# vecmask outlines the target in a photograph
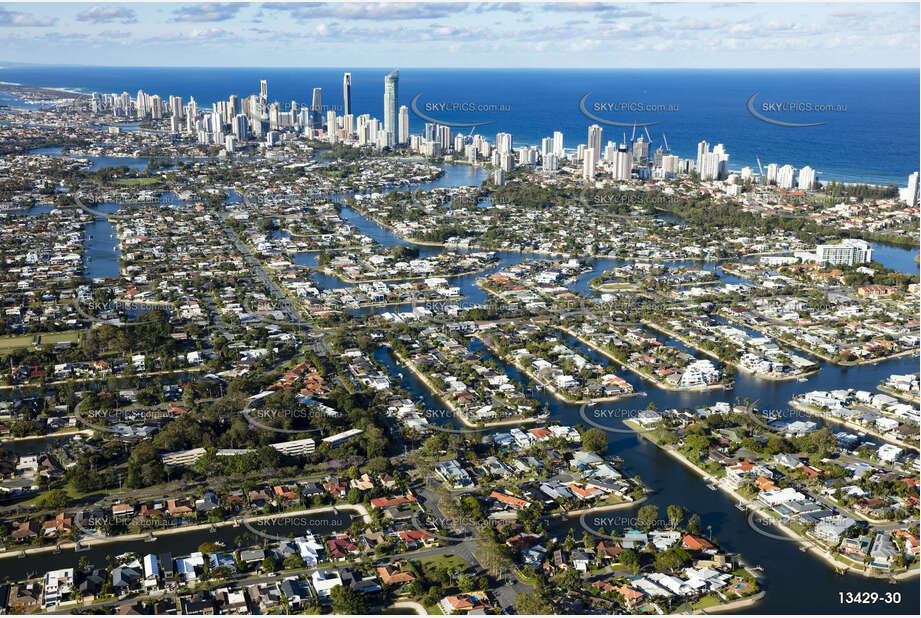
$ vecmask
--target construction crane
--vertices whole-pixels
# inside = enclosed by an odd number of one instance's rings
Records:
[[[663,134],[663,140],[665,147],[665,151],[666,153],[670,153],[670,147],[669,147],[665,133],[663,131],[662,136]]]
[[[648,131],[648,126],[647,128],[644,124],[644,129],[647,139],[651,145],[652,141]]]
[[[763,170],[762,165],[760,161],[760,159],[756,153],[756,160],[759,170],[761,184],[766,184]]]
[[[634,119],[631,137],[631,142],[632,144],[635,140],[636,124],[635,120]]]

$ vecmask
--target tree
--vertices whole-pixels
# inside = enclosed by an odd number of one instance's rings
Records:
[[[678,547],[673,547],[657,555],[654,562],[656,570],[661,571],[675,571],[691,561],[691,555],[686,551]]]
[[[634,573],[638,572],[640,565],[640,560],[638,554],[634,551],[630,549],[624,549],[618,556],[618,560],[626,567],[632,570]]]
[[[45,509],[60,509],[64,508],[70,503],[70,499],[66,491],[62,489],[52,489],[40,497],[36,502],[36,506]]]
[[[687,529],[691,534],[698,535],[702,532],[702,525],[700,516],[695,513],[691,515],[688,521]]]
[[[643,530],[647,532],[653,528],[658,518],[658,507],[650,504],[651,505],[645,505],[640,508],[637,513],[637,523]]]
[[[556,613],[554,605],[544,595],[534,591],[535,592],[521,593],[516,597],[515,607],[518,615],[551,615]]]
[[[335,587],[330,591],[330,595],[333,601],[333,613],[337,614],[356,615],[367,614],[369,609],[367,601],[362,593],[353,590],[349,587],[340,585]]]
[[[277,571],[277,562],[275,558],[268,554],[262,562],[262,570],[267,573]]]
[[[684,518],[685,514],[683,507],[676,505],[669,505],[667,508],[667,513],[671,530],[677,529],[681,524]]]
[[[463,592],[467,593],[473,591],[477,589],[477,582],[474,577],[466,573],[464,573],[458,576],[457,581],[458,588]]]
[[[603,455],[607,452],[608,446],[608,437],[606,432],[598,428],[589,428],[582,436],[583,447],[588,450],[594,452],[599,455]]]
[[[283,564],[286,569],[293,569],[302,568],[304,564],[303,558],[298,554],[291,554],[284,559]]]

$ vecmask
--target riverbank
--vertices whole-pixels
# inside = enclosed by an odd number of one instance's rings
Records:
[[[835,422],[844,425],[849,428],[862,433],[868,434],[890,443],[917,452],[918,444],[910,444],[901,440],[888,437],[872,428],[857,424],[849,420],[835,415],[829,412],[824,412],[813,407],[799,402],[794,399],[787,403],[794,409],[824,420],[831,418]]]
[[[655,322],[647,320],[641,320],[641,324],[675,339],[699,352],[704,354],[718,361],[731,366],[742,372],[764,380],[781,382],[786,381],[795,380],[817,374],[821,369],[818,367],[812,371],[788,375],[778,376],[756,372],[750,370],[733,361],[722,359],[716,354],[711,351],[705,349],[688,339]]]
[[[640,377],[653,383],[657,388],[668,391],[679,392],[698,392],[712,390],[725,389],[726,385],[720,383],[709,385],[705,385],[687,388],[677,387],[673,387],[647,374],[643,373],[629,364],[622,361],[614,356],[606,350],[585,339],[567,327],[561,325],[556,327],[573,337],[585,345],[608,358],[623,367],[629,370]]]
[[[90,537],[56,545],[1,552],[0,559],[29,555],[76,549],[79,543],[81,551],[85,548],[114,543],[143,540],[151,537],[168,536],[231,526],[238,527],[246,522],[264,521],[285,517],[302,516],[326,512],[355,511],[362,517],[362,521],[368,525],[373,520],[363,504],[345,505],[328,506],[250,517],[238,515],[231,519],[218,522],[198,524],[157,529],[154,535],[152,531],[107,537],[98,536],[94,533],[85,533]],[[79,524],[75,523],[75,528],[80,529]]]
[[[884,384],[877,386],[877,390],[903,401],[918,406],[921,402],[918,397],[911,396],[902,391],[888,387]]]
[[[624,393],[620,395],[596,398],[592,398],[575,400],[567,397],[561,393],[553,386],[545,383],[536,377],[530,370],[526,368],[516,359],[511,359],[501,356],[494,346],[485,338],[478,335],[473,335],[479,340],[493,353],[502,360],[513,365],[534,382],[548,391],[557,399],[571,405],[579,405],[595,403],[603,403],[617,401],[641,395],[639,392]]]
[[[842,563],[833,558],[829,549],[817,547],[814,541],[808,540],[787,526],[777,518],[772,516],[755,502],[742,496],[734,490],[728,487],[717,478],[693,463],[673,447],[661,445],[632,421],[622,421],[642,438],[647,440],[694,472],[714,487],[729,495],[740,504],[744,504],[748,510],[760,516],[766,521],[770,521],[778,528],[794,543],[808,551],[837,570],[842,569]],[[920,573],[918,569],[913,569],[897,575],[889,574],[878,575],[873,573],[854,571],[858,574],[867,577],[886,579],[893,578],[898,579],[916,576]]]
[[[511,419],[480,424],[471,423],[465,414],[461,411],[450,401],[445,396],[441,391],[434,386],[428,378],[421,371],[417,369],[414,363],[394,350],[392,350],[393,353],[401,363],[411,371],[436,397],[443,402],[460,422],[467,427],[473,429],[481,429],[540,422],[541,418],[515,419]]]
[[[11,438],[6,438],[0,439],[0,444],[15,442],[21,442],[34,440],[53,439],[78,435],[92,436],[94,431],[87,429],[82,430],[72,430],[40,435]]]
[[[846,367],[872,364],[919,353],[917,349],[911,349],[898,352],[881,357],[877,357],[868,359],[863,359],[856,361],[840,361],[828,355],[797,343],[782,336],[770,333],[763,326],[749,324],[733,316],[727,312],[720,312],[719,315],[731,322],[758,332],[764,335],[775,339],[801,351],[819,358],[835,365]]]
[[[761,591],[753,596],[703,609],[695,610],[692,614],[699,615],[703,615],[733,611],[753,606],[757,604],[765,595],[766,591]]]
[[[576,517],[591,513],[630,509],[639,506],[648,500],[648,496],[644,495],[643,497],[637,500],[624,502],[616,504],[610,505],[593,506],[588,508],[572,510],[568,511],[563,514],[564,517]]]

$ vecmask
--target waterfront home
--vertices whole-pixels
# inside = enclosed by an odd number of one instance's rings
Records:
[[[325,544],[326,550],[329,557],[334,560],[344,560],[351,555],[356,555],[360,552],[358,546],[349,534],[345,533],[340,535],[335,536],[327,540]]]
[[[112,587],[118,594],[123,594],[128,591],[136,589],[139,585],[142,578],[141,566],[139,562],[135,561],[131,563],[113,568],[111,573]]]
[[[717,551],[715,546],[711,542],[704,538],[695,535],[687,534],[681,540],[682,548],[689,551],[708,553],[714,553]]]
[[[813,530],[813,535],[820,539],[828,542],[832,544],[837,544],[845,533],[855,525],[855,520],[847,516],[841,515],[830,516],[824,517],[818,522]]]
[[[383,584],[387,586],[394,585],[399,586],[416,580],[412,572],[403,568],[405,566],[400,561],[395,563],[378,567],[377,570],[378,576]]]
[[[461,613],[468,614],[478,610],[486,611],[492,608],[485,591],[477,591],[468,593],[443,597],[439,603],[439,608],[444,614],[448,615],[456,613]]]
[[[891,568],[893,559],[900,554],[900,552],[887,532],[879,531],[874,539],[869,554],[872,560],[871,566],[888,569]]]
[[[42,594],[38,583],[21,583],[10,585],[5,608],[11,611],[9,613],[20,613],[24,614],[33,613],[39,610],[42,605],[41,598]],[[0,607],[0,610],[5,609]]]
[[[67,596],[73,591],[74,583],[74,568],[65,568],[46,572],[43,581],[43,589],[42,608],[56,607],[66,600]]]
[[[840,553],[862,562],[868,556],[871,547],[872,539],[866,535],[860,535],[859,537],[853,538],[846,538],[842,539],[839,548]]]

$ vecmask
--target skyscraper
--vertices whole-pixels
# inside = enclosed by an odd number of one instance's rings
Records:
[[[398,126],[398,119],[397,114],[399,97],[398,92],[399,70],[397,69],[385,77],[384,108],[384,131],[393,136],[394,143],[396,142]]]
[[[343,115],[348,115],[352,113],[351,98],[351,73],[346,72],[343,77],[343,96],[344,104]]]
[[[408,107],[404,105],[399,107],[398,135],[397,144],[406,144],[409,140],[410,130],[409,128],[410,120]]]
[[[703,164],[703,159],[705,155],[709,154],[710,151],[708,142],[704,141],[700,141],[698,145],[696,163],[696,168],[699,173]]]
[[[314,88],[313,90],[312,97],[311,112],[313,124],[316,127],[320,127],[323,121],[322,114],[322,88]]]
[[[588,129],[588,133],[587,148],[592,150],[592,165],[594,166],[598,164],[602,155],[602,126],[593,123]]]
[[[798,187],[805,190],[812,189],[815,182],[815,171],[809,166],[805,166],[799,171],[798,180]]]
[[[907,188],[907,203],[911,206],[917,205],[919,200],[919,172],[916,171],[909,176]]]
[[[268,96],[267,87],[267,80],[260,80],[260,98],[264,105],[267,103]]]
[[[594,149],[590,147],[584,150],[583,169],[582,175],[584,180],[590,180],[594,179],[595,161]]]
[[[563,140],[563,136],[562,132],[555,131],[553,135],[553,153],[559,158],[563,157],[564,149]]]

